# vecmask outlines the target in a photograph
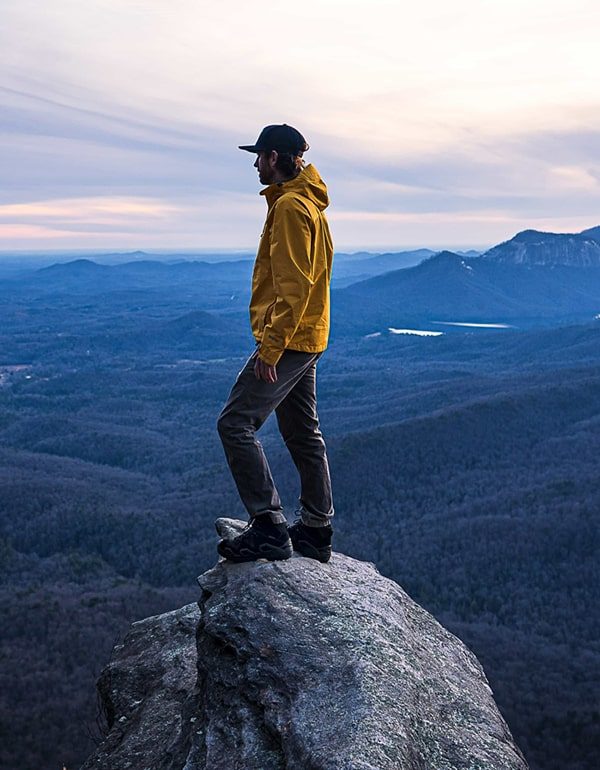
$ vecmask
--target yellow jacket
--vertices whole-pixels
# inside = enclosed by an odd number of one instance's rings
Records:
[[[329,202],[326,186],[314,166],[309,164],[292,180],[271,184],[260,192],[267,199],[268,211],[253,270],[250,318],[252,331],[256,340],[260,344],[259,353],[261,359],[271,365],[276,364],[286,348],[309,352],[323,351],[327,347],[330,319],[329,290],[333,257],[333,244],[324,211]]]

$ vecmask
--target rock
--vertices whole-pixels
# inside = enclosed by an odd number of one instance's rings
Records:
[[[220,537],[226,539],[232,538],[241,533],[247,524],[248,523],[237,519],[225,518],[218,518],[215,522],[215,527]]]
[[[328,565],[297,556],[287,561],[238,564],[222,561],[198,579],[203,590],[198,609],[193,605],[135,624],[102,676],[99,687],[113,727],[106,740],[82,770],[383,770],[526,770],[526,764],[494,702],[488,682],[476,657],[394,582],[381,576],[373,565],[335,553]]]
[[[517,233],[512,239],[495,246],[487,251],[481,256],[482,260],[514,264],[556,266],[560,265],[579,268],[586,267],[596,267],[600,265],[600,241],[597,234],[598,228],[592,228],[581,233],[549,233],[532,230],[527,230]]]
[[[171,752],[171,744],[177,745],[184,725],[182,716],[189,694],[193,692],[197,677],[195,634],[200,618],[198,604],[190,604],[172,612],[148,618],[133,624],[123,643],[114,648],[112,658],[98,680],[98,689],[110,730],[104,742],[82,768],[104,768],[114,770],[121,768],[168,768],[165,759]]]

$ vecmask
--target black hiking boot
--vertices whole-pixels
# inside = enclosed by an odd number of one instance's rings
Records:
[[[269,519],[259,516],[252,519],[241,533],[237,536],[229,540],[222,539],[217,546],[218,554],[233,562],[246,562],[260,559],[275,560],[283,560],[292,557],[292,547],[285,523],[275,524]]]
[[[287,528],[294,550],[304,556],[315,559],[323,563],[328,562],[331,556],[332,550],[331,546],[333,530],[331,525],[319,527],[311,527],[303,524],[300,518]]]

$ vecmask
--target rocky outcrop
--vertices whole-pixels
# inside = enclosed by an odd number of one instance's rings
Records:
[[[519,233],[511,239],[492,248],[482,255],[482,259],[503,263],[532,265],[542,265],[551,266],[560,265],[574,267],[600,267],[600,243],[597,232],[600,228],[593,228],[578,234],[565,234],[549,233],[532,230],[526,230]]]
[[[107,738],[82,770],[368,770],[524,770],[527,766],[495,704],[483,670],[473,654],[392,581],[381,576],[374,566],[336,553],[327,565],[297,556],[287,561],[234,564],[222,561],[199,578],[202,594],[198,604],[136,623],[98,681],[110,726]]]
[[[134,623],[124,642],[114,648],[111,661],[102,672],[98,682],[98,690],[110,730],[104,741],[93,756],[84,764],[83,768],[102,768],[106,770],[182,768],[185,763],[173,764],[170,759],[175,749],[187,740],[193,715],[183,717],[188,704],[193,710],[193,694],[197,677],[196,631],[200,620],[200,610],[196,603],[177,610]]]

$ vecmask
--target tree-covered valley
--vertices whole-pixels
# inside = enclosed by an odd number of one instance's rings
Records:
[[[550,313],[558,273],[550,266],[531,314],[524,312],[522,287],[514,313],[500,314],[509,304],[510,264],[493,299],[496,327],[480,326],[465,306],[474,295],[480,308],[488,290],[480,281],[475,292],[468,273],[451,284],[456,295],[443,296],[445,312],[454,299],[458,315],[436,315],[433,294],[429,311],[402,313],[404,283],[414,292],[420,265],[352,284],[350,267],[334,292],[331,345],[318,364],[319,413],[330,459],[335,503],[335,549],[375,564],[470,647],[481,660],[501,710],[533,770],[592,770],[600,748],[600,619],[597,608],[599,583],[600,323],[590,310],[599,275],[595,267],[586,279],[577,265],[572,283],[560,270],[560,312]],[[114,644],[133,621],[197,599],[196,577],[216,561],[214,520],[222,515],[246,518],[224,458],[214,422],[236,376],[253,348],[246,312],[251,261],[212,265],[140,263],[129,269],[78,262],[0,278],[0,598],[3,618],[0,645],[0,766],[26,769],[78,767],[103,729],[93,685]],[[291,521],[299,492],[297,474],[271,417],[260,434]],[[427,256],[425,284],[441,290],[449,259]],[[461,266],[450,259],[453,277]]]

